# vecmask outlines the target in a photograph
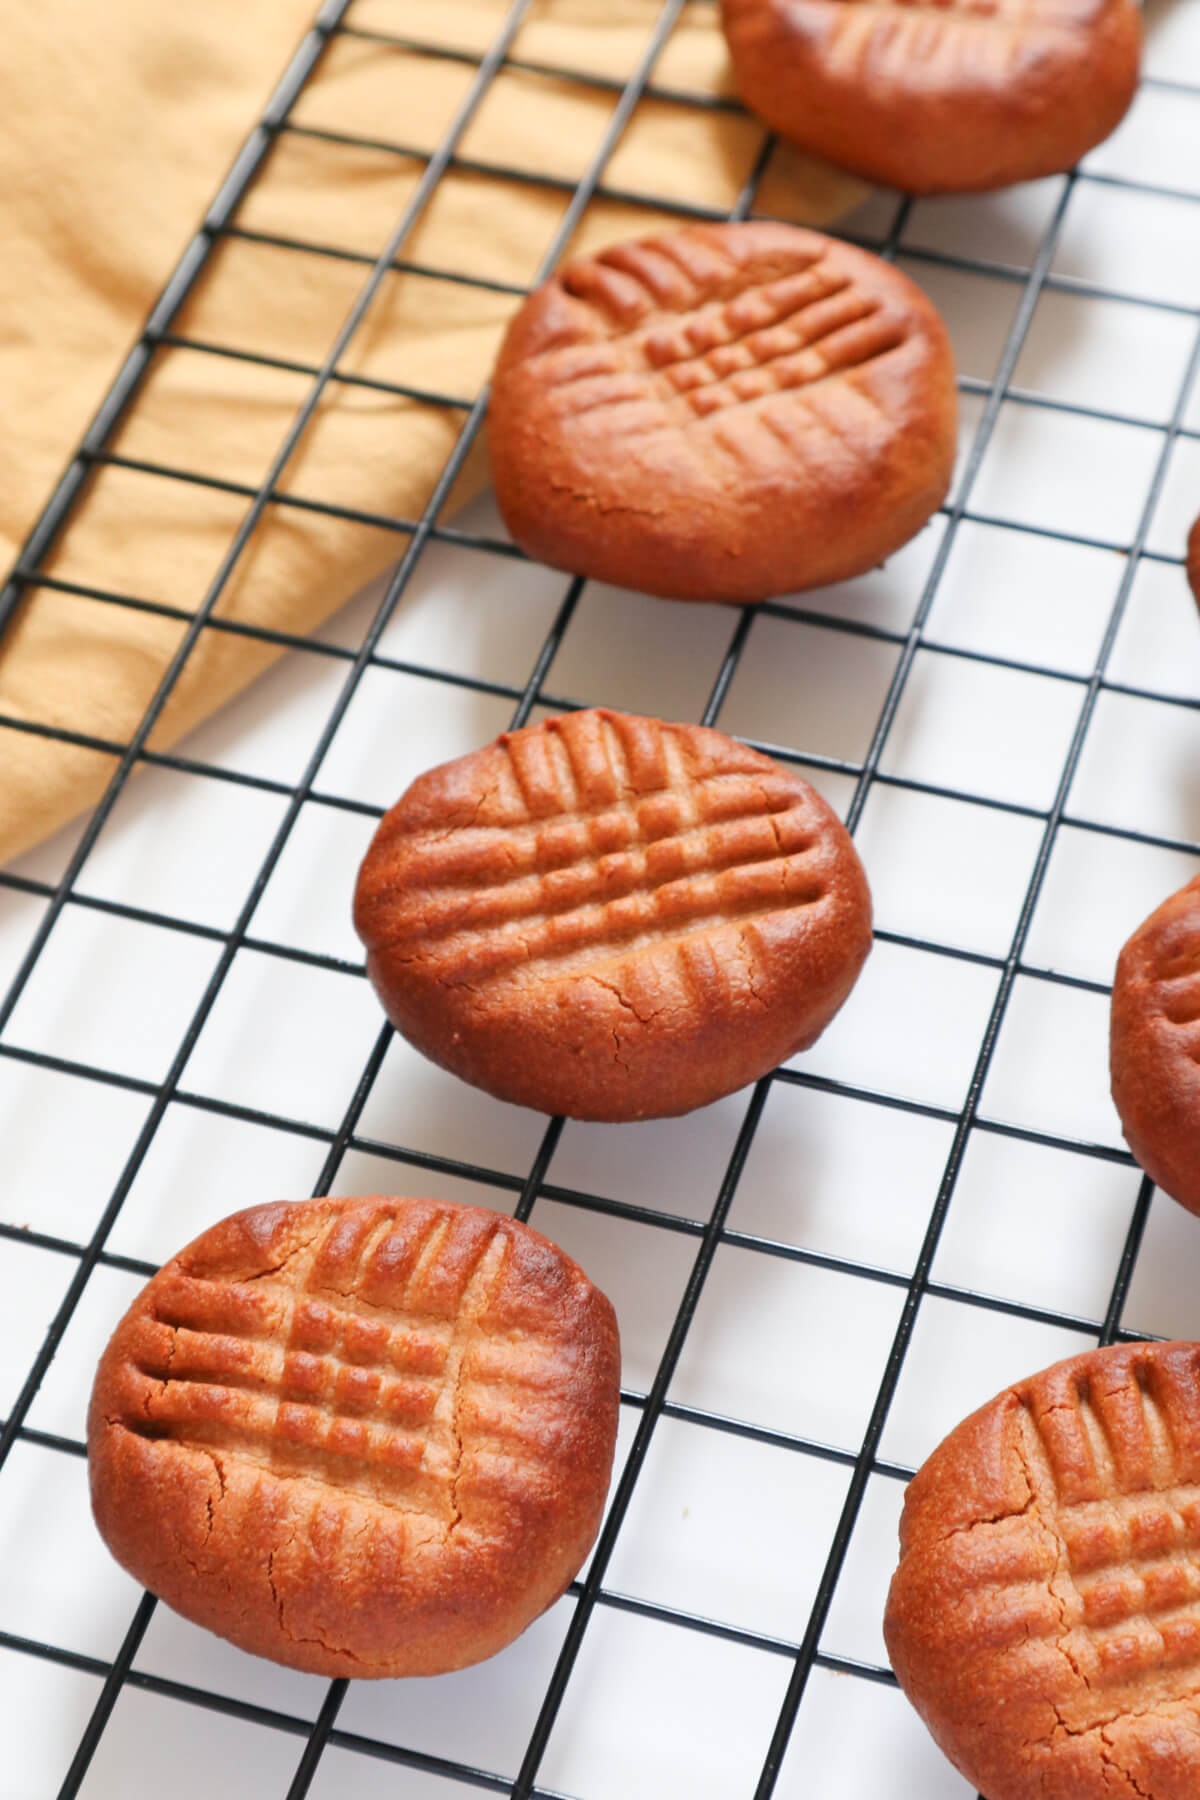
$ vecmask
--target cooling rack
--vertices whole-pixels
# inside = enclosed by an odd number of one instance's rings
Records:
[[[597,195],[688,217],[730,213],[607,185],[609,159],[646,96],[697,109],[734,103],[655,86],[656,65],[685,7],[667,0],[626,82],[509,57],[529,1],[514,5],[485,54],[432,46],[358,26],[348,0],[323,6],[36,527],[0,602],[0,629],[28,592],[64,583],[45,568],[92,470],[121,463],[112,438],[216,246],[239,234],[238,211],[280,140],[307,132],[291,111],[336,41],[357,35],[463,64],[463,98],[378,258],[358,254],[364,281],[261,485],[238,488],[246,511],[137,731],[113,752],[113,779],[90,820],[0,873],[0,1113],[4,1134],[0,1278],[0,1794],[339,1796],[800,1796],[948,1797],[968,1792],[916,1725],[889,1672],[878,1626],[905,1479],[951,1423],[1011,1379],[1097,1341],[1200,1333],[1195,1223],[1155,1194],[1126,1151],[1106,1091],[1107,990],[1115,950],[1134,923],[1195,870],[1200,848],[1196,745],[1200,636],[1180,568],[1183,535],[1200,494],[1200,21],[1182,5],[1151,7],[1145,82],[1127,123],[1072,175],[979,200],[924,203],[878,193],[839,227],[925,284],[946,315],[960,360],[964,436],[952,501],[888,567],[839,588],[747,609],[676,607],[555,575],[517,553],[487,500],[445,510],[487,404],[419,390],[463,418],[455,447],[420,518],[371,521],[397,533],[396,568],[310,641],[222,621],[216,608],[360,322],[448,170],[490,87],[507,67],[590,86],[610,104],[606,128],[542,258],[549,270]],[[596,1551],[566,1597],[500,1659],[436,1682],[329,1684],[257,1663],[169,1615],[110,1564],[88,1517],[81,1423],[91,1368],[113,1322],[157,1262],[219,1214],[260,1198],[325,1192],[426,1191],[514,1210],[563,1243],[614,1296],[625,1342],[621,1438],[609,1507]],[[620,1128],[546,1122],[459,1087],[380,1028],[347,925],[349,882],[376,817],[417,769],[557,709],[599,702],[715,723],[806,771],[856,832],[877,896],[877,946],[853,999],[817,1047],[746,1092],[684,1120]],[[166,754],[149,739],[206,628],[291,644],[292,655],[223,715]],[[755,216],[772,144],[762,140],[731,215]],[[154,609],[143,596],[95,587],[98,602]]]

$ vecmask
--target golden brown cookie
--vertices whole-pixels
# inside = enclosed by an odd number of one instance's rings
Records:
[[[613,1455],[619,1392],[619,1346],[612,1306],[563,1252],[534,1230],[486,1210],[426,1200],[368,1198],[260,1206],[221,1221],[154,1276],[119,1325],[99,1365],[89,1416],[88,1445],[93,1507],[101,1534],[123,1566],[182,1614],[248,1650],[314,1674],[360,1676],[432,1674],[468,1665],[501,1649],[563,1592],[585,1557],[599,1525]]]
[[[915,1476],[908,1491],[900,1531],[901,1558],[888,1597],[884,1634],[899,1682],[948,1758],[991,1800],[1193,1800],[1200,1792],[1200,1344],[1138,1344],[1092,1351],[1015,1384],[956,1428]]]
[[[632,1120],[687,1112],[754,1080],[815,1039],[846,998],[871,945],[871,908],[866,879],[851,840],[828,806],[797,774],[714,730],[601,711],[581,711],[502,736],[494,745],[421,775],[383,820],[358,875],[354,923],[368,950],[368,971],[391,1021],[420,1051],[501,1099],[585,1119]]]
[[[702,600],[748,600],[836,581],[868,570],[913,536],[946,495],[955,455],[956,401],[953,359],[944,325],[925,295],[893,266],[864,251],[798,227],[766,222],[694,226],[614,248],[564,267],[529,298],[509,328],[495,372],[489,416],[493,477],[500,508],[515,541],[544,562],[652,594]]]
[[[1194,598],[1200,603],[1200,516],[1194,522],[1188,537],[1186,555],[1186,568],[1188,578]]]
[[[1110,1025],[1110,1068],[1113,1097],[1129,1147],[1154,1182],[1189,1210],[1200,1214],[1200,880],[1199,876],[1161,905],[1134,933],[1120,952],[1113,986]]]
[[[808,0],[722,0],[722,16],[739,92],[748,105],[784,137],[855,173],[917,195],[989,189],[1066,170],[1111,132],[1127,110],[1136,88],[1141,42],[1140,11],[1134,0]]]

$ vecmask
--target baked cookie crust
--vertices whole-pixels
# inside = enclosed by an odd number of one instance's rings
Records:
[[[223,1220],[178,1254],[150,1282],[119,1325],[100,1363],[89,1412],[88,1449],[93,1510],[102,1536],[120,1563],[177,1611],[247,1650],[316,1675],[365,1677],[444,1673],[498,1652],[564,1591],[592,1545],[608,1489],[619,1402],[619,1347],[613,1307],[569,1258],[541,1234],[501,1214],[429,1200],[371,1197],[260,1206]]]
[[[354,921],[368,952],[367,969],[391,1021],[418,1049],[459,1076],[505,1100],[581,1119],[631,1120],[684,1113],[749,1083],[813,1042],[850,992],[871,944],[870,890],[852,842],[832,810],[796,772],[712,729],[589,709],[519,731],[420,777],[383,820],[359,872]]]
[[[1072,1358],[1009,1388],[953,1431],[910,1483],[901,1524],[900,1561],[886,1604],[885,1639],[899,1683],[952,1763],[991,1800],[1189,1800],[1200,1792],[1200,1345],[1190,1343],[1120,1345]]]
[[[985,190],[1065,171],[1112,132],[1128,108],[1138,83],[1142,15],[1132,0],[917,0],[722,0],[722,17],[739,92],[747,104],[785,138],[863,177],[916,195]]]
[[[1133,934],[1121,951],[1114,980],[1110,1019],[1110,1068],[1113,1099],[1127,1140],[1137,1160],[1158,1186],[1190,1211],[1200,1214],[1200,880],[1199,876],[1161,905]]]
[[[697,600],[751,600],[846,579],[870,569],[911,538],[946,496],[955,460],[957,401],[953,359],[943,322],[923,292],[889,262],[821,234],[781,223],[699,225],[620,246],[564,267],[530,297],[510,325],[495,371],[488,424],[496,498],[512,535],[530,554],[555,566],[656,595]]]

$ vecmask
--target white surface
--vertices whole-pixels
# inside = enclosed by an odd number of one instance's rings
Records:
[[[1198,870],[1195,856],[1154,845],[1127,841],[1067,824],[1057,834],[1026,944],[1025,963],[1109,985],[1121,946],[1141,921],[1168,895],[1186,884]]]
[[[164,1078],[219,958],[219,945],[207,939],[81,907],[68,907],[60,914],[9,1021],[5,1039],[20,1046],[151,1081]]]
[[[1148,496],[1151,478],[1164,445],[1161,434],[1149,428],[1071,414],[1007,400],[1001,406],[994,434],[987,449],[971,499],[972,509],[984,515],[1124,546],[1131,543]]]
[[[1200,94],[1147,88],[1140,93],[1116,131],[1087,155],[1082,166],[1089,175],[1117,176],[1191,193],[1200,193],[1194,159],[1194,146],[1200,133]]]
[[[566,592],[569,578],[558,571],[531,567],[514,583],[512,560],[499,554],[450,543],[434,542],[422,553],[403,597],[381,635],[379,650],[384,656],[430,668],[522,686]],[[375,610],[370,605],[358,609],[359,632],[342,638],[355,650]],[[370,591],[377,604],[385,585],[379,581]]]
[[[749,1800],[786,1686],[789,1665],[782,1657],[599,1607],[588,1630],[576,1672],[549,1743],[541,1777],[548,1786],[580,1796],[580,1800],[654,1800],[668,1791],[702,1800]]]
[[[6,988],[16,975],[28,946],[29,939],[40,923],[46,904],[41,897],[11,889],[0,890],[0,979]]]
[[[532,1212],[530,1223],[564,1248],[611,1299],[616,1311],[622,1344],[622,1383],[626,1388],[645,1393],[651,1385],[696,1254],[696,1240],[690,1236],[541,1198]]]
[[[709,1218],[746,1109],[739,1096],[730,1096],[690,1115],[688,1132],[682,1134],[676,1121],[666,1120],[610,1125],[569,1120],[565,1125],[549,1169],[549,1180],[555,1184],[683,1217],[702,1220]]]
[[[861,1087],[957,1111],[964,1099],[999,979],[997,970],[917,949],[878,942],[846,1004],[812,1049],[793,1059],[790,1066]]]
[[[896,646],[824,627],[763,614],[756,618],[717,722],[723,731],[854,763],[864,756],[897,660]]]
[[[1200,442],[1194,437],[1180,436],[1171,447],[1164,483],[1152,517],[1146,545],[1150,550],[1166,556],[1179,557],[1183,555],[1187,534],[1195,518],[1194,499],[1200,474]],[[1195,428],[1195,410],[1198,403],[1197,390],[1194,386],[1189,412],[1191,429]]]
[[[930,1218],[1068,752],[1191,353],[1195,314],[1200,285],[1197,202],[1122,186],[1132,179],[1196,188],[1200,98],[1149,87],[1120,131],[1086,160],[974,489],[955,533],[857,831],[881,930],[916,943],[879,942],[851,999],[824,1037],[771,1086],[729,1209],[728,1228],[758,1243],[718,1245],[666,1398],[722,1419],[659,1418],[604,1583],[662,1614],[650,1618],[598,1603],[537,1778],[579,1800],[738,1800],[752,1796],[792,1667],[788,1656],[685,1626],[675,1612],[791,1644],[801,1641]],[[933,1264],[880,1443],[880,1457],[910,1469],[959,1418],[1014,1378],[1096,1342],[1140,1187],[1107,1093],[1107,987],[1118,948],[1139,919],[1198,869],[1200,628],[1178,561],[1200,497],[1200,439],[1174,445],[1106,674],[1149,697],[1100,691],[1053,846]],[[2,1039],[5,1050],[95,1065],[99,1079],[0,1054],[0,1221],[67,1241],[65,1251],[0,1237],[0,1418],[13,1403],[110,1196],[132,1175],[106,1249],[154,1264],[234,1208],[312,1192],[382,1025],[362,976],[241,947],[146,1153],[130,1163],[153,1098],[102,1079],[106,1069],[154,1084],[170,1067],[221,950],[213,938],[68,904]],[[371,668],[355,693],[248,927],[251,939],[356,966],[349,896],[375,814],[420,770],[487,741],[511,719],[512,699],[470,689],[474,679],[523,690],[570,579],[484,548],[433,542],[427,545],[379,647],[411,669]],[[220,779],[224,771],[294,783],[310,761],[350,667],[344,658],[297,651],[181,746],[210,773],[144,769],[123,795],[83,869],[79,895],[225,931],[240,912],[287,799]],[[532,1222],[575,1254],[615,1301],[631,1397],[649,1392],[745,1117],[744,1093],[678,1121],[563,1129]],[[913,618],[946,546],[944,512],[882,567],[834,588],[790,596],[755,619],[717,723],[816,760],[813,783],[844,814]],[[133,1685],[124,1687],[84,1784],[88,1800],[284,1796],[304,1738],[222,1713],[221,1700],[249,1702],[306,1726],[321,1710],[326,1684],[246,1656],[158,1607],[134,1662],[138,1680],[177,1682],[215,1699],[208,1707]],[[545,1119],[474,1092],[393,1039],[331,1188],[433,1194],[510,1211],[544,1137]],[[0,1632],[107,1663],[127,1631],[138,1591],[103,1551],[87,1512],[83,1459],[24,1437],[0,1473]],[[386,1748],[513,1779],[576,1604],[568,1596],[493,1662],[429,1682],[351,1683],[337,1726]],[[898,262],[942,308],[964,375],[990,380],[1065,181],[1060,176],[995,195],[917,202],[903,224]],[[547,695],[695,719],[706,703],[739,615],[587,584],[544,681]],[[775,1787],[782,1800],[965,1800],[969,1794],[894,1688],[815,1667]],[[99,1691],[98,1675],[0,1644],[1,1800],[42,1800],[56,1792]],[[884,1668],[881,1621],[904,1483],[871,1473],[819,1643],[823,1654]],[[141,1277],[99,1262],[28,1414],[29,1429],[78,1441],[97,1354]],[[1127,1328],[1200,1337],[1196,1221],[1155,1194],[1123,1311]],[[336,1745],[321,1757],[315,1800],[441,1800],[492,1789]],[[1164,78],[1200,83],[1200,7],[1150,0],[1146,66]],[[0,985],[18,966],[47,899],[0,884]],[[379,581],[321,630],[325,644],[356,650],[386,583]],[[79,837],[73,825],[13,866],[28,881],[57,882]],[[877,193],[846,224],[880,241],[891,228],[898,199]],[[634,1397],[622,1407],[615,1481],[645,1414]],[[469,532],[505,537],[487,497],[455,521]],[[961,397],[960,471],[986,403]],[[222,1105],[278,1114],[271,1124],[230,1117]],[[1040,979],[1038,971],[1100,984],[1094,992]],[[1200,433],[1200,383],[1183,418]],[[823,1457],[771,1435],[833,1447]],[[1080,1325],[1017,1316],[1022,1305]]]
[[[95,1529],[88,1501],[86,1462],[31,1443],[18,1442],[9,1456],[0,1490],[0,1555],[6,1576],[0,1591],[0,1630],[50,1642],[85,1655],[108,1658],[116,1655],[140,1593],[138,1585],[115,1564]]]
[[[944,518],[936,514],[914,537],[883,564],[850,581],[781,598],[779,603],[836,618],[869,624],[894,633],[906,634],[920,601],[945,530]]]
[[[801,1636],[847,1489],[850,1473],[844,1465],[804,1455],[783,1458],[769,1445],[668,1418],[658,1427],[608,1574],[608,1585],[618,1591],[794,1642]],[[800,1517],[806,1520],[805,1533],[797,1539],[793,1523]],[[789,1555],[780,1558],[779,1544],[789,1543]]]
[[[804,1800],[816,1793],[844,1796],[880,1795],[920,1796],[920,1800],[968,1800],[973,1791],[940,1755],[915,1714],[898,1693],[817,1668],[794,1730],[776,1789],[782,1800]]]
[[[389,1743],[409,1747],[510,1776],[516,1773],[543,1694],[575,1604],[564,1598],[496,1658],[484,1665],[420,1682],[354,1683],[339,1716],[343,1728]]]
[[[88,1800],[109,1800],[129,1793],[130,1770],[135,1768],[144,1792],[167,1791],[174,1800],[210,1800],[215,1790],[226,1800],[256,1800],[265,1793],[285,1792],[299,1755],[301,1740],[283,1732],[267,1731],[252,1723],[127,1685],[123,1688],[80,1792]]]
[[[222,929],[232,928],[287,808],[283,796],[169,769],[149,767],[124,789],[113,811],[112,829],[102,836],[80,875],[78,892]],[[219,811],[225,824],[222,855],[214,857],[210,829],[214,813]]]
[[[590,582],[581,596],[570,629],[548,672],[544,689],[559,699],[669,717],[696,717],[703,709],[738,616],[724,606],[697,607],[666,600],[657,600]],[[629,648],[636,641],[639,655],[630,657]]]
[[[310,801],[302,808],[248,928],[251,936],[355,963],[361,962],[362,950],[351,921],[354,876],[376,828],[375,818]]]
[[[821,1651],[885,1668],[887,1657],[882,1628],[887,1589],[896,1564],[898,1527],[907,1483],[898,1478],[876,1474],[868,1480],[821,1641]]]
[[[882,772],[1048,811],[1081,704],[1077,685],[922,649],[915,658],[881,764]],[[997,720],[1012,719],[1009,731],[997,731]]]
[[[104,1267],[95,1269],[74,1312],[52,1365],[40,1385],[27,1417],[31,1427],[78,1441],[85,1438],[87,1409],[96,1366],[112,1332],[144,1284],[142,1277],[123,1270]]]
[[[1081,180],[1069,198],[1063,232],[1052,264],[1052,273],[1088,287],[1102,287],[1124,297],[1161,301],[1185,308],[1193,304],[1200,275],[1200,242],[1195,231],[1194,201]]]
[[[1005,346],[1022,289],[1019,282],[902,256],[896,264],[927,293],[947,324],[959,374],[990,382]]]
[[[1125,566],[1124,559],[1111,551],[966,520],[956,534],[930,611],[926,636],[939,644],[1087,675],[1094,665]]]
[[[485,1790],[388,1761],[334,1747],[322,1756],[310,1793],[313,1800],[345,1800],[348,1794],[356,1800],[462,1800],[463,1795],[478,1794]]]
[[[544,1134],[546,1121],[540,1116],[497,1100],[464,1084],[423,1058],[404,1041],[394,1036],[360,1119],[361,1136],[519,1175],[526,1173]],[[341,1093],[343,1107],[349,1098],[349,1088]],[[363,993],[369,997],[370,991],[362,982]]]
[[[981,1098],[981,1116],[1087,1142],[1121,1147],[1124,1142],[1108,1090],[1108,997],[1020,975],[1015,982]]]
[[[42,1344],[47,1329],[62,1300],[74,1269],[68,1258],[13,1239],[5,1242],[0,1261],[0,1411],[6,1416],[19,1395],[27,1373]]]
[[[1193,8],[1176,0],[1148,0],[1145,12],[1145,40],[1143,66],[1145,75],[1165,80],[1200,83],[1200,17]]]
[[[520,1196],[520,1188],[461,1176],[441,1169],[432,1168],[389,1154],[349,1150],[328,1190],[333,1194],[351,1196],[394,1193],[398,1189],[415,1196],[448,1200],[511,1214]]]
[[[347,677],[344,660],[296,649],[276,664],[247,691],[187,736],[184,752],[191,757],[221,769],[285,783],[300,779]]]
[[[718,1250],[670,1388],[671,1400],[848,1450],[860,1443],[878,1384],[878,1376],[899,1317],[902,1295],[899,1288],[749,1249],[726,1245]]]
[[[1195,326],[1190,318],[1150,306],[1052,290],[1042,292],[1015,369],[1014,387],[1075,405],[1128,415],[1147,422],[1164,423],[1170,418],[1190,353]]]
[[[1139,564],[1110,663],[1110,676],[1116,681],[1194,700],[1200,699],[1200,635],[1195,630],[1196,616],[1190,593],[1172,565],[1149,561]]]
[[[294,1671],[242,1652],[160,1605],[155,1611],[135,1659],[136,1670],[168,1679],[183,1679],[200,1690],[234,1698],[302,1719],[316,1718],[328,1687],[322,1679]]]
[[[1068,815],[1193,844],[1200,840],[1200,766],[1196,758],[1195,714],[1183,707],[1119,693],[1101,693],[1068,798]]]
[[[1095,1336],[972,1307],[933,1295],[923,1302],[881,1441],[882,1457],[911,1468],[918,1467],[957,1423],[1022,1376],[1095,1346]]]
[[[865,1112],[861,1102],[779,1082],[771,1088],[730,1212],[729,1225],[737,1230],[821,1253],[903,1272],[912,1270],[928,1218],[930,1192],[935,1189],[950,1148],[952,1129],[947,1123],[879,1105]]]
[[[952,196],[919,201],[913,206],[901,240],[905,248],[933,249],[963,258],[1027,268],[1032,264],[1044,234],[1059,203],[1064,183],[1059,176],[986,195]]]
[[[6,1722],[21,1725],[20,1735],[0,1777],[0,1792],[6,1800],[27,1800],[33,1796],[54,1795],[67,1771],[102,1688],[98,1675],[0,1647],[0,1673]]]
[[[1101,1322],[1140,1184],[1139,1170],[994,1132],[976,1130],[969,1141],[932,1270],[934,1281]]]
[[[116,1221],[109,1245],[114,1252],[154,1263],[166,1261],[177,1249],[224,1216],[243,1207],[310,1192],[325,1156],[326,1146],[307,1137],[246,1122],[175,1101],[167,1108]]]
[[[334,1128],[344,1110],[344,1093],[362,1068],[378,1031],[379,1021],[370,988],[361,977],[288,962],[268,954],[243,949],[227,976],[184,1070],[182,1083],[187,1090]]]
[[[876,928],[1000,957],[1011,943],[1042,835],[1041,821],[958,800],[879,783],[870,790],[857,835],[859,851],[870,870]]]
[[[146,1096],[92,1080],[0,1057],[0,1139],[3,1143],[4,1180],[0,1185],[0,1217],[6,1223],[79,1242],[88,1240],[115,1186],[152,1103]]]
[[[341,795],[385,808],[426,768],[461,755],[494,737],[507,724],[512,712],[512,702],[456,685],[385,668],[367,669],[317,773],[316,791]]]
[[[1153,1198],[1122,1321],[1126,1328],[1152,1335],[1200,1340],[1200,1286],[1194,1279],[1194,1235],[1190,1228],[1190,1216],[1159,1192]]]

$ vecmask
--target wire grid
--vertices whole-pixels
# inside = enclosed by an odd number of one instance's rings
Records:
[[[359,1127],[392,1034],[381,1029],[337,1130],[184,1089],[180,1079],[239,949],[342,973],[359,972],[344,960],[252,934],[250,922],[363,675],[372,666],[407,672],[511,701],[511,726],[525,724],[536,706],[563,710],[579,703],[544,687],[585,585],[572,580],[523,686],[410,664],[380,649],[383,632],[429,543],[469,544],[521,560],[507,541],[441,521],[441,511],[485,415],[486,391],[473,404],[424,514],[403,520],[282,494],[276,484],[329,382],[359,382],[463,411],[461,399],[342,373],[338,362],[385,276],[395,267],[446,280],[467,279],[403,258],[404,242],[448,168],[474,168],[560,188],[571,196],[537,279],[551,270],[595,195],[703,218],[750,217],[773,144],[768,137],[731,214],[606,186],[605,167],[641,97],[657,96],[700,108],[736,104],[654,85],[655,63],[683,9],[683,0],[666,0],[634,74],[624,84],[507,56],[531,0],[517,0],[489,51],[480,57],[356,28],[346,17],[351,0],[333,0],[322,9],[165,290],[0,596],[0,629],[29,590],[45,586],[184,619],[188,628],[131,741],[114,743],[6,717],[0,724],[115,753],[118,766],[59,883],[0,873],[0,885],[48,902],[0,1010],[3,1033],[64,907],[85,908],[210,939],[221,952],[164,1080],[156,1082],[2,1041],[0,1056],[144,1095],[147,1117],[89,1242],[1,1224],[0,1234],[69,1258],[76,1270],[0,1433],[0,1465],[19,1440],[79,1458],[83,1444],[29,1425],[27,1415],[95,1268],[149,1275],[154,1265],[105,1248],[170,1102],[308,1137],[328,1147],[314,1193],[330,1191],[348,1150],[389,1158],[398,1170],[427,1168],[515,1193],[515,1216],[526,1219],[538,1197],[617,1218],[651,1223],[694,1239],[695,1257],[650,1390],[621,1395],[637,1424],[591,1564],[571,1589],[575,1606],[515,1778],[338,1728],[347,1683],[334,1681],[314,1722],[132,1668],[157,1602],[145,1594],[112,1663],[2,1631],[0,1647],[85,1670],[103,1682],[60,1794],[78,1793],[123,1686],[139,1687],[303,1738],[288,1800],[306,1795],[330,1744],[523,1800],[555,1791],[537,1784],[543,1757],[596,1607],[621,1610],[757,1648],[791,1663],[784,1701],[753,1792],[761,1800],[773,1792],[798,1710],[814,1668],[894,1686],[890,1671],[818,1648],[871,1475],[904,1480],[911,1471],[880,1455],[881,1441],[922,1303],[929,1295],[1114,1342],[1138,1336],[1120,1326],[1153,1191],[1143,1178],[1098,1333],[1094,1320],[933,1280],[932,1265],[971,1134],[1008,1136],[1134,1167],[1122,1148],[978,1117],[980,1098],[1017,976],[1106,994],[1105,985],[1025,962],[1026,941],[1060,826],[1200,855],[1200,844],[1069,815],[1068,796],[1102,691],[1189,705],[1174,695],[1113,680],[1105,674],[1140,561],[1179,561],[1146,545],[1173,444],[1180,435],[1200,356],[1200,307],[1135,298],[1196,321],[1192,346],[1131,545],[974,512],[971,493],[1004,403],[1142,424],[1134,415],[1013,392],[1009,387],[1040,296],[1053,288],[1121,300],[1120,292],[1050,272],[1069,202],[1079,180],[1187,198],[1182,191],[1107,176],[1068,176],[1029,269],[905,245],[905,256],[1013,282],[1020,295],[993,380],[962,378],[983,408],[910,628],[906,632],[783,603],[731,610],[731,634],[701,720],[715,722],[741,662],[755,616],[799,621],[889,644],[899,653],[865,756],[855,761],[748,738],[774,756],[854,781],[846,819],[853,832],[876,785],[971,801],[1036,821],[1041,837],[1007,953],[992,956],[897,932],[878,931],[879,940],[994,969],[998,982],[962,1108],[943,1107],[792,1068],[779,1069],[752,1090],[710,1217],[693,1220],[547,1180],[564,1121],[551,1119],[525,1176],[379,1140]],[[1122,551],[1127,559],[1090,674],[950,644],[936,647],[972,663],[1022,671],[1078,687],[1078,710],[1051,805],[1040,808],[886,771],[881,764],[912,670],[956,535],[963,521],[1008,525],[1047,538]],[[658,1422],[669,1417],[845,1466],[849,1483],[803,1635],[794,1643],[611,1590],[604,1581]],[[899,1318],[860,1446],[851,1451],[667,1398],[716,1253],[728,1244],[901,1289]],[[374,141],[297,125],[288,116],[331,41],[351,34],[471,65],[473,79],[436,152],[420,154],[425,173],[378,259],[245,230],[233,218],[273,143],[285,132],[366,145]],[[730,1209],[771,1089],[777,1085],[823,1092],[942,1121],[953,1136],[911,1276],[763,1237],[730,1224]],[[154,764],[280,795],[287,807],[231,931],[77,891],[78,878],[135,765]],[[302,776],[291,784],[148,748],[148,739],[201,633],[209,628],[307,649],[345,663],[344,682]],[[102,463],[142,469],[244,495],[248,510],[196,612],[47,576],[42,568],[91,470]],[[106,447],[159,346],[181,345],[298,371],[312,378],[309,393],[260,486],[253,487],[115,455]],[[407,546],[357,650],[214,617],[213,608],[268,506],[300,506],[392,529]],[[238,236],[362,262],[365,284],[320,365],[244,353],[177,334],[171,326],[216,245]],[[616,108],[587,172],[578,183],[470,162],[456,147],[498,72],[508,66],[614,92]],[[894,259],[912,207],[900,199],[884,240],[857,239]],[[323,806],[373,815],[381,808],[321,791]]]

